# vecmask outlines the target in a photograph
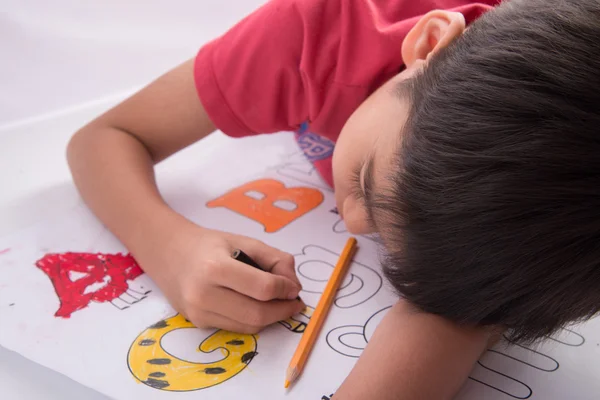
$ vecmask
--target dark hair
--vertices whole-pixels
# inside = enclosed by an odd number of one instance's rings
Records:
[[[422,311],[433,313],[461,323],[507,327],[512,340],[526,342],[550,334],[567,323],[589,318],[600,310],[600,0],[517,0],[504,3],[477,20],[459,39],[433,57],[422,73],[402,84],[402,95],[408,99],[410,111],[404,130],[393,181],[393,193],[382,198],[376,207],[384,218],[379,228],[388,251],[384,264],[385,274],[400,294]]]

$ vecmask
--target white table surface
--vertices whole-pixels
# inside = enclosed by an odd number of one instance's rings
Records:
[[[65,155],[66,146],[71,135],[80,127],[118,102],[122,97],[115,97],[110,100],[60,114],[50,118],[41,119],[7,129],[0,127],[0,206],[0,237],[53,216],[68,211],[80,199],[72,182]],[[28,360],[20,355],[0,346],[0,400],[28,399],[74,399],[107,400],[107,397],[76,382],[67,377]],[[230,139],[220,132],[216,132],[181,152],[195,152],[199,146],[219,145]],[[160,165],[159,170],[164,167],[173,168],[190,158],[174,156]],[[0,320],[0,330],[4,327]]]
[[[68,204],[56,204],[52,199],[62,198],[66,192],[73,191],[64,155],[66,143],[75,130],[129,93],[186,59],[192,57],[202,44],[223,32],[266,0],[163,0],[133,1],[107,0],[103,1],[57,0],[50,2],[43,0],[9,1],[0,5],[0,46],[3,60],[0,64],[0,177],[0,235],[6,234],[67,208]],[[81,385],[64,376],[32,362],[0,346],[0,399],[70,399],[107,400],[104,396]],[[44,196],[52,206],[46,206],[39,196]]]
[[[66,195],[65,191],[74,191],[69,175],[65,157],[65,147],[72,133],[79,127],[118,100],[114,100],[49,119],[45,119],[5,129],[0,127],[0,201],[0,236],[50,216],[54,213],[64,211],[68,208],[68,204],[51,200],[61,198],[74,198]],[[58,373],[30,361],[19,355],[0,346],[0,400],[24,399],[75,399],[106,400],[107,397],[80,384]]]

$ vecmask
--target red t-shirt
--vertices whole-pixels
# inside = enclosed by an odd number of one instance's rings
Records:
[[[433,9],[449,9],[461,12],[469,24],[500,0],[485,0],[475,3],[465,0],[272,0],[244,19],[222,36],[204,46],[198,53],[195,63],[195,80],[198,94],[212,122],[226,134],[235,137],[289,130],[295,131],[298,142],[309,160],[314,163],[325,180],[332,184],[331,169],[331,156],[335,142],[343,125],[356,108],[376,89],[402,69],[401,46],[405,36],[422,15]]]

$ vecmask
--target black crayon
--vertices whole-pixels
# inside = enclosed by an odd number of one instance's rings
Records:
[[[256,263],[253,259],[241,250],[237,249],[233,251],[231,256],[236,260],[242,262],[255,268],[260,270],[265,271],[261,266]],[[295,299],[302,302],[301,298],[298,295]]]
[[[241,250],[237,249],[238,250],[233,251],[232,256],[235,260],[242,262],[255,268],[264,271],[264,269],[245,253]]]

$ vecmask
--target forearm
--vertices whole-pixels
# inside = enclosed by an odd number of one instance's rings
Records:
[[[175,213],[166,206],[159,193],[155,183],[152,159],[145,147],[134,137],[116,128],[108,126],[91,124],[85,127],[72,138],[68,148],[68,159],[74,181],[85,202],[101,221],[130,249],[135,252],[142,246],[152,245],[146,241],[153,238],[148,232],[159,232],[157,228],[166,223],[178,219]]]
[[[452,399],[467,378],[474,364],[486,347],[490,335],[483,330],[463,328],[435,316],[412,311],[405,302],[401,302],[393,307],[379,325],[365,350],[348,377],[333,397],[339,400],[377,399],[404,400],[434,400]]]
[[[99,117],[76,133],[69,143],[68,160],[75,183],[86,203],[99,218],[126,246],[136,257],[153,258],[154,249],[165,249],[176,232],[189,223],[165,204],[156,186],[153,167],[157,163],[211,133],[215,128],[196,94],[192,58],[157,79],[139,92]]]

